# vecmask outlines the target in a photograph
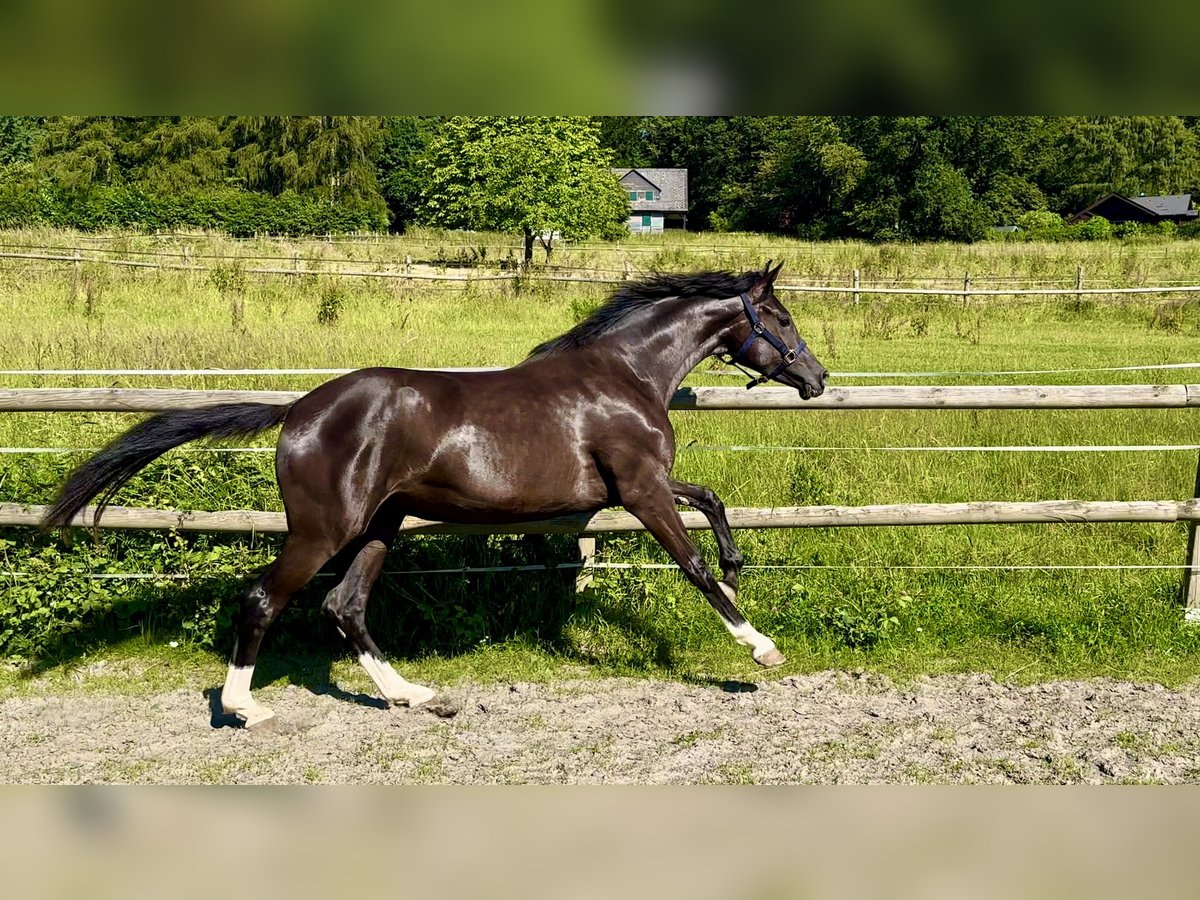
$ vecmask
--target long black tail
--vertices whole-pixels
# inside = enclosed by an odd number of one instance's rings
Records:
[[[66,527],[89,501],[98,496],[96,521],[117,491],[138,471],[169,449],[200,438],[228,438],[253,434],[281,423],[291,405],[239,403],[161,413],[138,424],[109,444],[72,473],[41,523],[44,528]]]

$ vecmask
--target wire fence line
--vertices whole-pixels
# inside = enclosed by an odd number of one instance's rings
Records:
[[[1182,564],[1085,564],[1003,565],[910,564],[900,565],[878,564],[774,564],[762,565],[746,564],[740,571],[821,571],[865,570],[870,571],[1013,571],[1036,572],[1071,571],[1151,571],[1162,570],[1177,571],[1190,568]],[[679,570],[675,563],[614,562],[596,561],[592,562],[575,561],[550,564],[522,564],[491,566],[468,566],[415,569],[386,570],[379,573],[384,576],[442,575],[529,572],[547,572],[584,569],[609,570],[642,570],[646,571]],[[204,573],[144,573],[68,571],[59,575],[98,581],[115,580],[190,581],[209,577]],[[6,570],[0,572],[0,577],[25,578],[44,577],[46,573]],[[314,577],[335,577],[334,573],[322,572]]]
[[[923,288],[894,286],[881,286],[877,283],[854,282],[844,285],[813,284],[790,280],[776,285],[780,290],[798,293],[824,293],[877,296],[928,296],[953,297],[968,300],[973,297],[1097,297],[1187,294],[1200,293],[1200,285],[1176,282],[1141,286],[1069,287],[1058,288],[972,287],[969,275],[961,286],[956,283],[942,287]],[[453,275],[392,268],[364,269],[311,269],[301,266],[298,256],[291,267],[248,267],[241,270],[248,274],[298,277],[308,275],[402,280],[427,282],[446,287],[466,287],[480,283],[507,282],[571,283],[610,285],[624,284],[634,274],[631,270],[623,277],[602,277],[572,274],[547,274],[543,272],[513,272],[494,274]],[[84,257],[80,254],[42,254],[0,251],[0,259],[80,264],[86,262],[125,268],[193,272],[210,272],[216,267],[186,263],[161,263],[138,260]],[[356,261],[371,264],[369,260]]]

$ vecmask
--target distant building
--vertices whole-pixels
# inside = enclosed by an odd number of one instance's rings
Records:
[[[1084,222],[1095,216],[1100,216],[1115,224],[1130,222],[1151,224],[1166,221],[1182,224],[1197,219],[1197,210],[1191,208],[1191,194],[1128,197],[1114,193],[1110,193],[1067,219],[1068,224]]]
[[[632,233],[660,233],[666,228],[685,228],[688,209],[687,168],[618,168],[613,170],[628,195],[630,205],[629,228]]]

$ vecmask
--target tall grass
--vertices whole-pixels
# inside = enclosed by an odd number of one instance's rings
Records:
[[[1194,674],[1200,655],[1175,601],[1180,573],[1170,570],[953,570],[938,566],[1173,565],[1183,562],[1186,535],[1183,526],[1131,524],[843,529],[741,532],[738,539],[751,566],[814,566],[747,570],[739,599],[749,617],[793,658],[792,666],[872,665],[899,672],[985,668],[1001,674],[1135,674],[1173,680]],[[536,343],[569,327],[605,296],[600,286],[480,283],[461,289],[350,279],[239,275],[235,257],[308,253],[394,263],[430,240],[447,256],[478,244],[493,261],[505,237],[430,234],[342,243],[235,242],[223,237],[103,236],[122,253],[189,243],[189,254],[211,251],[223,274],[125,270],[93,265],[0,264],[0,317],[6,324],[1,368],[123,368],[437,366],[501,365],[516,362]],[[872,449],[899,446],[1185,444],[1198,442],[1191,410],[677,412],[678,477],[711,485],[730,506],[1052,499],[1150,499],[1190,497],[1197,463],[1193,453],[931,453]],[[519,640],[563,657],[623,669],[735,675],[753,668],[697,594],[674,571],[601,570],[592,597],[576,598],[568,573],[385,577],[372,613],[382,642],[397,653],[465,654],[483,645]],[[1071,368],[1195,361],[1200,318],[1195,303],[1138,299],[1109,302],[864,298],[794,294],[785,299],[818,355],[834,373]],[[9,528],[0,532],[1,569],[37,574],[0,576],[4,608],[19,625],[0,644],[10,652],[63,652],[120,628],[223,646],[239,574],[268,561],[277,541],[249,536],[106,535],[102,547]],[[1192,245],[1016,245],[880,247],[853,244],[813,245],[750,236],[672,235],[655,243],[638,241],[638,268],[760,267],[766,255],[788,259],[794,277],[842,278],[856,266],[868,277],[914,282],[970,269],[973,277],[1056,278],[1084,265],[1089,276],[1136,283],[1161,281],[1198,271]],[[212,454],[189,448],[170,454],[132,483],[117,502],[198,509],[280,508],[269,454]],[[573,541],[535,538],[401,540],[387,570],[569,560]],[[128,415],[0,414],[0,447],[95,447],[129,425]],[[0,501],[46,502],[77,456],[0,456]],[[987,383],[1187,381],[1189,370],[990,378]],[[306,389],[322,376],[170,378],[172,386]],[[643,535],[601,538],[603,560],[664,562],[665,554]],[[194,581],[106,587],[80,577],[97,569],[188,573]],[[7,386],[162,385],[143,377],[8,376]],[[324,630],[313,614],[319,583],[284,621],[281,640],[302,642]],[[619,248],[588,247],[558,251],[552,261],[595,266],[623,257]],[[78,247],[84,235],[33,232],[4,235],[4,242]],[[701,366],[690,382],[737,384]],[[910,382],[967,383],[978,379],[945,376]],[[819,449],[731,451],[729,445]],[[715,562],[713,542],[705,533],[697,538]],[[860,376],[839,383],[879,383]]]

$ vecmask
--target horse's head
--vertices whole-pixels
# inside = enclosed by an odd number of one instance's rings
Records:
[[[773,285],[782,267],[782,262],[772,270],[770,261],[742,297],[744,315],[730,332],[725,349],[736,362],[746,365],[760,373],[761,377],[751,381],[748,388],[771,380],[796,388],[805,400],[822,394],[829,373],[815,357],[797,331],[792,317],[774,293]]]

